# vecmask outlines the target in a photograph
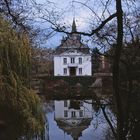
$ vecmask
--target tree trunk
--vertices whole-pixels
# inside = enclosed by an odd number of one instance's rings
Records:
[[[119,65],[121,52],[122,48],[123,40],[123,16],[122,5],[121,0],[116,0],[116,4],[117,18],[117,42],[115,51],[113,67],[113,80],[114,94],[116,103],[117,113],[117,140],[125,140],[125,136],[123,130],[124,122],[122,106],[122,102],[119,88]]]

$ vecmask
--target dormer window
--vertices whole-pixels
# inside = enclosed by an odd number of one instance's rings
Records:
[[[75,63],[75,58],[73,56],[71,59],[71,63]]]

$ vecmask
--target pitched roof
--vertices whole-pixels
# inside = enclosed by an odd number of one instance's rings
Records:
[[[78,140],[78,138],[82,135],[82,131],[84,130],[89,126],[92,119],[90,118],[84,118],[86,119],[81,119],[79,124],[75,126],[74,124],[73,126],[68,124],[65,120],[57,119],[54,120],[57,122],[58,127],[68,134],[69,135],[70,135],[74,138],[72,139],[77,139]]]
[[[80,52],[84,54],[90,54],[90,48],[81,41],[81,35],[75,33],[73,33],[77,31],[76,26],[75,19],[73,19],[72,29],[71,34],[67,35],[67,37],[63,37],[62,41],[61,39],[61,44],[56,48],[55,53],[57,55],[58,55],[70,50],[77,50],[75,51]]]

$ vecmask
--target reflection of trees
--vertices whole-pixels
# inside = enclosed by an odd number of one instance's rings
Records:
[[[109,127],[108,127],[104,130],[105,136],[105,138],[103,139],[108,140],[115,140],[115,139]]]
[[[111,98],[107,97],[109,98],[106,97],[106,99],[102,98],[103,97],[94,96],[94,99],[91,101],[93,102],[83,101],[90,104],[92,104],[93,109],[95,112],[93,113],[97,114],[94,116],[97,116],[98,119],[98,117],[102,111],[104,118],[104,119],[102,118],[103,121],[105,119],[109,126],[111,130],[111,134],[112,132],[113,136],[116,135],[116,119],[115,115],[116,116],[113,111],[110,107],[113,106],[114,106],[114,105]],[[96,118],[97,123],[96,121],[96,126],[94,123],[95,128],[99,127],[98,126],[98,121]]]
[[[50,101],[48,100],[44,103],[43,108],[45,113],[53,112],[54,110],[54,101]]]

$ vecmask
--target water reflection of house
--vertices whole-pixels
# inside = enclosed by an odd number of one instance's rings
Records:
[[[89,126],[92,119],[92,105],[83,101],[76,101],[78,100],[73,101],[67,100],[63,100],[65,101],[55,101],[55,120],[57,123],[58,127],[64,131],[64,133],[68,133],[66,134],[71,135],[74,140],[78,140],[79,137],[82,136],[82,131],[86,129]],[[90,102],[91,104],[91,101],[87,101]]]

